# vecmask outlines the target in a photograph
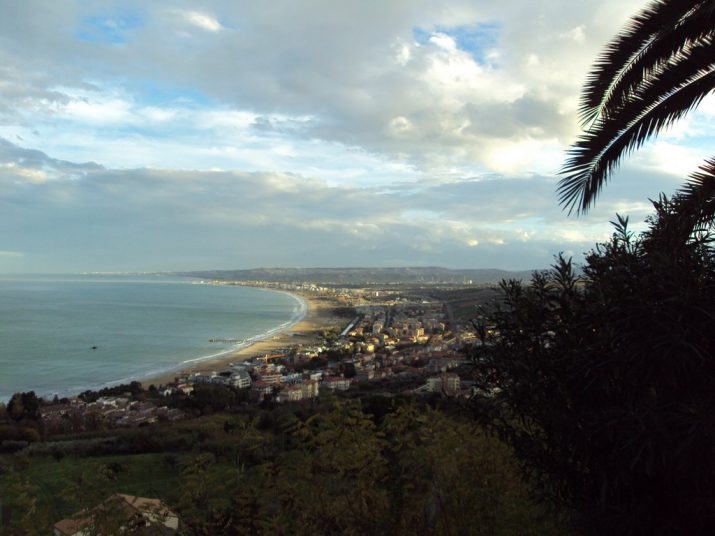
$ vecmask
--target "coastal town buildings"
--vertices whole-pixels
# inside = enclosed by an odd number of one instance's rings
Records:
[[[454,396],[459,394],[461,390],[460,387],[460,378],[457,374],[449,373],[445,373],[437,376],[432,376],[427,379],[427,388],[429,392],[438,393],[443,393],[449,396]]]
[[[346,391],[356,384],[396,378],[403,382],[412,381],[416,386],[427,385],[428,391],[452,396],[460,392],[459,377],[448,372],[465,364],[464,356],[459,353],[459,347],[469,334],[451,332],[441,303],[422,301],[417,303],[405,302],[398,305],[364,305],[356,309],[357,314],[331,343],[303,348],[286,348],[270,354],[260,355],[232,367],[234,379],[238,369],[243,377],[242,384],[234,383],[234,387],[243,388],[251,381],[251,399],[257,401],[271,399],[281,403],[295,402],[319,396],[320,389],[327,391]],[[209,376],[213,382],[224,373],[213,372]],[[196,380],[203,381],[205,376],[197,375]],[[312,362],[321,364],[310,369]]]
[[[40,408],[39,418],[45,430],[50,432],[69,431],[78,431],[106,427],[132,427],[155,423],[162,420],[173,421],[185,418],[185,413],[178,409],[165,406],[159,406],[151,402],[132,401],[129,397],[102,397],[93,402],[87,403],[77,398],[71,400],[65,404],[49,405]]]
[[[250,387],[252,380],[250,374],[245,370],[238,370],[231,375],[232,385],[238,389],[242,389]]]
[[[455,396],[462,393],[458,372],[467,362],[461,350],[466,344],[475,344],[476,334],[469,329],[456,329],[449,319],[444,305],[436,300],[396,298],[394,292],[389,302],[380,303],[378,292],[360,294],[357,289],[343,289],[346,295],[363,302],[354,308],[355,316],[320,342],[304,346],[299,345],[277,349],[228,366],[226,370],[199,372],[176,378],[174,382],[161,386],[154,392],[168,402],[174,397],[190,397],[198,384],[207,384],[245,391],[247,404],[268,401],[291,403],[317,398],[321,393],[345,391],[375,382],[383,382],[384,388]],[[60,404],[47,404],[41,408],[41,419],[46,429],[90,429],[94,427],[132,427],[187,417],[182,410],[166,406],[160,399],[148,401],[134,400],[127,396],[106,396],[87,404],[76,398]],[[309,292],[325,292],[312,287]]]
[[[338,376],[329,376],[324,379],[322,383],[325,388],[332,390],[336,390],[343,391],[348,390],[352,381],[350,378],[346,378]]]

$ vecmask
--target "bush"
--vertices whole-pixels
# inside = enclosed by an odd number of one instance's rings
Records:
[[[28,441],[18,440],[4,440],[0,442],[0,452],[12,453],[21,450],[29,445]]]
[[[0,425],[0,441],[9,440],[15,440],[24,441],[30,443],[40,441],[40,434],[36,429],[24,426],[8,425]]]
[[[570,262],[561,257],[550,271],[534,274],[529,288],[516,281],[502,282],[503,304],[479,328],[485,344],[473,350],[482,395],[474,399],[477,417],[512,445],[526,472],[545,497],[555,505],[573,509],[577,522],[588,532],[602,534],[715,533],[715,413],[715,341],[711,331],[715,317],[715,268],[709,228],[683,231],[674,203],[662,197],[648,231],[638,238],[627,230],[627,220],[619,217],[612,240],[599,246],[587,256],[582,278],[577,276]]]

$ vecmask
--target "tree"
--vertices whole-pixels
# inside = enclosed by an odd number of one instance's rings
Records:
[[[214,470],[216,461],[212,453],[201,453],[184,461],[182,465],[179,493],[179,497],[175,505],[185,523],[190,529],[190,534],[205,535],[218,533],[215,525],[218,513],[226,508],[228,499],[224,496],[225,486],[220,474]]]
[[[28,392],[18,393],[14,394],[8,404],[7,409],[8,414],[15,420],[18,421],[25,419],[36,420],[39,416],[40,402],[33,390]]]
[[[27,477],[12,471],[4,480],[2,492],[4,497],[0,497],[0,535],[17,536],[37,536],[48,533],[49,527],[47,512],[40,507],[37,499],[39,490],[31,483]],[[3,526],[3,507],[6,511],[5,515],[9,513],[9,522]]]
[[[560,257],[551,271],[535,273],[528,288],[517,281],[502,282],[503,303],[489,319],[497,328],[491,334],[479,324],[484,345],[473,349],[481,395],[474,400],[477,417],[512,446],[525,472],[548,502],[575,512],[575,519],[587,534],[703,534],[715,532],[715,414],[715,341],[711,333],[715,312],[715,252],[709,227],[686,231],[679,214],[682,198],[672,200],[660,197],[648,230],[639,237],[628,231],[626,218],[619,218],[613,238],[588,254],[582,276],[577,275],[570,261]]]
[[[25,409],[22,403],[22,399],[20,393],[15,393],[12,397],[8,404],[7,413],[12,419],[16,421],[20,421],[25,415]]]
[[[375,529],[386,516],[388,503],[386,491],[379,485],[387,474],[386,462],[380,451],[381,443],[374,422],[363,412],[359,403],[334,399],[330,411],[315,414],[304,421],[291,417],[286,424],[286,430],[295,448],[286,452],[272,468],[273,494],[282,504],[280,516],[276,516],[273,533],[296,534],[381,534]]]
[[[220,411],[230,407],[236,402],[236,391],[230,387],[219,385],[204,383],[199,383],[195,385],[191,398],[194,406],[205,412]]]
[[[598,193],[618,164],[622,156],[639,147],[649,138],[669,126],[699,104],[715,87],[715,5],[712,0],[655,0],[629,21],[625,28],[610,42],[595,63],[588,77],[582,96],[580,114],[586,131],[571,148],[558,189],[561,204],[570,211],[585,212],[593,203]],[[713,202],[715,198],[715,187],[708,181],[707,193],[701,187],[702,183],[696,179],[686,191],[696,198],[704,195]],[[715,164],[709,163],[708,167],[715,168]]]

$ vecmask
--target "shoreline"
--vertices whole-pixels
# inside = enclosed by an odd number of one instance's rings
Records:
[[[192,363],[200,364],[206,362],[218,361],[230,355],[239,353],[241,350],[246,349],[252,346],[256,343],[274,336],[278,336],[285,331],[290,329],[304,320],[308,313],[309,306],[306,300],[303,296],[280,290],[275,291],[289,296],[296,300],[299,304],[300,308],[295,317],[277,326],[257,335],[245,339],[238,343],[234,346],[221,351],[214,354],[187,359],[172,367],[165,372],[170,373]],[[150,373],[141,378],[150,377],[154,377],[156,373]],[[267,290],[260,287],[249,287],[261,290]]]
[[[59,388],[55,385],[30,385],[25,388],[14,389],[8,385],[1,385],[8,392],[0,397],[0,403],[7,403],[15,392],[34,391],[38,396],[50,401],[54,396],[74,398],[86,390],[97,391],[136,381],[146,388],[153,384],[157,386],[173,382],[176,377],[201,372],[222,371],[227,370],[229,364],[243,361],[252,357],[274,352],[279,349],[298,345],[311,346],[323,342],[322,332],[325,328],[343,326],[348,321],[336,310],[343,305],[332,296],[290,289],[276,289],[259,286],[244,285],[265,292],[276,292],[288,295],[297,302],[289,319],[263,332],[232,344],[222,345],[213,352],[189,354],[184,356],[174,355],[174,363],[147,363],[150,369],[124,375],[120,374],[111,379],[76,384]],[[222,286],[226,284],[217,282],[214,286]]]
[[[232,364],[299,344],[305,346],[322,342],[321,332],[330,327],[344,324],[347,320],[336,315],[333,311],[336,304],[333,300],[280,289],[266,289],[262,287],[251,287],[269,291],[287,294],[299,301],[302,308],[299,318],[283,327],[279,326],[257,336],[248,339],[248,344],[242,343],[238,346],[208,357],[187,360],[164,372],[152,373],[134,379],[141,383],[143,388],[147,388],[151,385],[159,386],[174,382],[177,377],[189,376],[196,373],[220,372]]]

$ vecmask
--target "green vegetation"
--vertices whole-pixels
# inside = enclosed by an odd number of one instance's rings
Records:
[[[15,532],[10,532],[6,523],[4,534],[34,534],[33,530],[48,530],[48,524],[102,500],[115,491],[164,499],[183,519],[182,534],[478,534],[564,534],[563,529],[529,500],[526,488],[520,483],[508,449],[482,432],[478,425],[454,408],[433,409],[405,399],[376,397],[363,400],[325,399],[317,407],[308,404],[239,413],[220,413],[180,423],[170,423],[126,432],[98,449],[77,455],[6,455],[0,480],[2,500]],[[16,529],[27,521],[22,515],[28,498],[34,498],[34,528]],[[127,454],[104,455],[109,449],[133,451]],[[136,453],[140,446],[155,452]]]
[[[475,416],[514,448],[523,470],[545,500],[570,514],[585,534],[709,534],[715,532],[715,516],[711,504],[715,495],[713,455],[715,422],[710,412],[715,402],[714,341],[710,332],[715,314],[715,264],[712,227],[715,210],[715,162],[710,161],[671,200],[661,195],[647,231],[637,238],[627,230],[627,220],[619,217],[612,240],[599,246],[587,257],[582,280],[576,276],[570,262],[560,257],[551,271],[535,274],[529,287],[515,281],[503,282],[503,307],[488,318],[495,330],[480,326],[486,344],[474,351],[482,395],[475,400]],[[582,96],[581,115],[586,131],[572,148],[559,189],[561,203],[570,210],[587,211],[623,156],[688,112],[715,88],[711,49],[714,32],[712,2],[703,0],[676,2],[660,0],[649,3],[612,41],[594,65]]]
[[[24,393],[17,393],[12,397],[7,406],[7,413],[9,417],[15,421],[20,421],[24,419],[33,419],[37,418],[40,406],[40,402],[34,392],[28,392]]]
[[[36,489],[36,494],[38,509],[47,513],[48,517],[56,521],[74,513],[83,496],[99,496],[98,502],[113,492],[119,492],[135,495],[152,497],[156,496],[165,497],[177,485],[177,474],[170,464],[164,462],[162,454],[137,454],[139,455],[87,457],[65,456],[58,460],[51,456],[40,456],[25,460],[26,468],[22,469],[22,461],[18,472]],[[91,486],[101,485],[101,492],[87,493],[83,490],[74,492],[76,496],[73,502],[67,491],[73,486],[82,486],[82,483]]]
[[[568,260],[560,257],[552,270],[534,274],[530,287],[514,280],[502,282],[503,304],[484,318],[478,329],[485,344],[473,350],[480,394],[474,401],[475,417],[513,448],[522,470],[546,502],[567,513],[585,534],[710,534],[715,532],[715,467],[713,463],[715,386],[714,341],[711,331],[715,313],[715,257],[713,227],[715,212],[715,161],[709,161],[673,198],[659,197],[647,231],[636,237],[627,230],[627,219],[619,217],[613,238],[590,253],[579,278]],[[580,113],[586,131],[571,149],[559,187],[560,203],[570,210],[587,211],[622,157],[682,117],[715,88],[712,45],[715,34],[713,2],[704,0],[681,1],[656,0],[649,3],[610,43],[594,65],[583,94]]]
[[[715,263],[712,233],[703,229],[683,241],[677,203],[662,199],[656,205],[658,212],[648,231],[638,238],[627,230],[627,221],[620,218],[611,242],[599,245],[587,258],[581,287],[569,261],[560,258],[551,271],[534,274],[530,288],[514,281],[503,283],[503,307],[490,318],[499,333],[490,335],[482,328],[485,345],[475,350],[482,392],[490,395],[475,399],[476,416],[511,445],[543,497],[572,513],[584,532],[598,534],[707,534],[715,532],[715,517],[709,504],[715,494],[715,467],[712,459],[715,397],[714,340],[711,332],[715,311]]]
[[[715,162],[710,162],[676,197],[658,199],[648,230],[638,237],[628,230],[627,219],[619,217],[611,240],[598,246],[588,255],[581,275],[561,255],[552,269],[534,274],[529,286],[515,279],[501,283],[501,304],[487,311],[476,326],[482,343],[472,349],[477,394],[470,402],[471,415],[435,396],[418,403],[404,396],[369,396],[369,390],[285,407],[246,407],[237,390],[199,385],[191,397],[178,396],[168,401],[194,417],[191,421],[161,423],[140,429],[107,431],[98,426],[80,435],[46,437],[36,421],[39,403],[32,393],[17,394],[10,402],[0,432],[3,453],[0,462],[1,535],[47,534],[53,521],[102,502],[114,491],[160,498],[181,516],[183,535],[251,534],[455,535],[562,534],[715,534],[715,416],[715,341],[710,331],[715,320],[715,236],[711,231],[715,209]],[[648,5],[607,48],[588,79],[581,115],[589,129],[573,147],[560,188],[562,205],[585,212],[622,156],[686,113],[715,87],[712,57],[713,2],[658,0]],[[308,280],[326,285],[461,282],[487,275],[478,271],[424,269],[268,270],[201,273],[205,277],[287,282]],[[446,302],[449,316],[464,322],[492,291],[477,289],[455,293],[435,287],[429,290]],[[149,396],[136,386],[134,396]],[[529,500],[533,491],[541,502]]]

